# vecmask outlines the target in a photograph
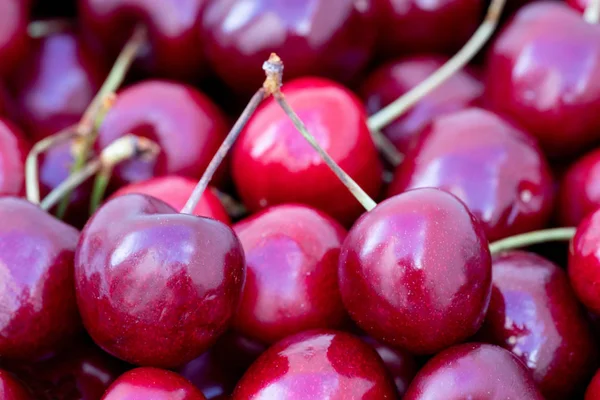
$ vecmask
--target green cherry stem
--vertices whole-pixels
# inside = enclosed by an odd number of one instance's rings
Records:
[[[556,228],[534,231],[521,234],[505,238],[491,243],[489,247],[492,255],[505,251],[512,250],[546,242],[565,241],[570,241],[574,236],[576,231],[576,227],[563,227],[559,228]]]

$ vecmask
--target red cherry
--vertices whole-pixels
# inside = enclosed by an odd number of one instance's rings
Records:
[[[577,228],[575,235],[569,248],[568,271],[571,284],[578,299],[591,311],[600,315],[600,255],[598,251],[600,236],[600,210],[598,210],[584,218]]]
[[[0,195],[20,195],[24,193],[24,185],[25,181],[24,170],[25,161],[29,151],[30,145],[24,138],[23,133],[13,124],[4,118],[0,118]]]
[[[156,161],[130,160],[116,166],[114,175],[119,184],[137,182],[159,176],[175,174],[197,179],[201,176],[215,152],[227,133],[227,125],[221,111],[206,97],[192,87],[173,82],[153,80],[144,82],[131,86],[120,93],[114,105],[107,114],[99,131],[98,143],[101,149],[106,147],[116,139],[130,133],[153,140],[159,144],[162,150]]]
[[[419,400],[434,399],[455,400],[471,399],[486,400],[504,400],[509,399],[532,400],[544,400],[526,368],[513,354],[497,346],[486,344],[463,344],[448,349],[440,353],[430,360],[419,372],[410,386],[403,400]]]
[[[353,320],[372,337],[416,354],[432,354],[472,336],[482,324],[487,310],[491,288],[491,263],[488,245],[483,228],[462,202],[452,195],[437,189],[427,188],[412,190],[386,200],[360,218],[350,231],[342,247],[339,268],[339,282],[343,301]]]
[[[590,2],[589,0],[566,0],[567,4],[576,10],[583,13],[587,7]]]
[[[112,198],[123,195],[133,193],[143,194],[158,198],[177,210],[181,210],[192,193],[196,185],[196,182],[188,178],[172,175],[169,176],[159,177],[125,186],[115,192]],[[200,200],[194,210],[194,215],[208,217],[222,222],[227,225],[232,224],[226,210],[216,194],[212,190],[207,190],[203,194]]]
[[[589,323],[570,286],[566,273],[553,263],[535,254],[517,251],[497,255],[493,260],[493,284],[490,305],[482,331],[486,341],[502,346],[516,355],[529,367],[538,386],[546,399],[565,399],[575,397],[582,384],[586,383],[595,370],[598,350]]]
[[[286,63],[285,76],[290,79],[310,75],[324,76],[346,82],[354,78],[368,63],[376,39],[375,14],[372,0],[296,0],[283,2],[279,0],[209,0],[203,16],[201,36],[206,39],[206,52],[214,70],[231,88],[243,92],[253,91],[265,79],[262,71],[247,66],[261,64],[272,52],[276,52]]]
[[[27,33],[27,29],[29,12],[29,1],[19,0],[0,0],[0,16],[2,16],[2,24],[0,24],[0,60],[3,60],[0,64],[0,75],[4,76],[16,67],[26,53],[29,45],[29,38]]]
[[[158,199],[142,195],[132,194],[113,199],[101,207],[91,218],[82,232],[75,259],[75,272],[77,300],[84,324],[96,343],[114,356],[135,364],[147,366],[176,367],[192,360],[209,348],[228,326],[239,300],[244,280],[244,255],[240,242],[230,228],[215,220],[177,213],[174,209]]]
[[[322,160],[319,155],[303,138],[277,103],[272,98],[255,114],[240,137],[233,151],[232,164],[233,178],[244,204],[252,211],[283,203],[302,203],[321,210],[345,224],[351,224],[364,210],[360,204],[349,192]],[[382,183],[380,162],[366,123],[365,114],[357,98],[348,90],[330,81],[316,78],[302,78],[286,84],[283,91],[288,102],[295,110],[319,143],[344,170],[371,196],[377,196]]]
[[[156,368],[147,367],[143,368],[137,368],[127,372],[114,382],[104,395],[101,400],[201,400],[206,400],[202,393],[183,377],[173,372]]]
[[[73,256],[79,235],[75,229],[54,218],[36,206],[24,200],[8,197],[0,198],[0,267],[0,305],[0,357],[4,359],[14,359],[26,361],[34,361],[53,354],[67,344],[81,328],[75,298],[73,275]]]
[[[553,183],[548,164],[533,139],[523,131],[491,112],[480,109],[472,108],[439,117],[420,136],[419,140],[396,172],[389,190],[390,196],[407,190],[422,187],[436,187],[453,193],[463,201],[469,209],[483,224],[490,241],[520,233],[543,228],[546,224],[552,212]]]
[[[297,334],[280,341],[260,356],[240,381],[233,394],[232,400],[261,399],[277,399],[282,398],[298,400],[320,399],[341,400],[352,398],[359,399],[396,399],[397,395],[393,384],[388,377],[384,366],[374,350],[357,338],[349,334],[330,330],[316,330]]]
[[[593,378],[589,384],[585,393],[585,397],[584,400],[600,400],[600,371],[597,371]]]
[[[15,379],[11,374],[4,370],[0,370],[0,394],[3,400],[33,400],[33,398],[23,386],[20,382]]]
[[[273,343],[292,334],[315,328],[337,328],[343,323],[346,315],[339,291],[337,279],[337,268],[340,249],[347,232],[335,220],[312,208],[300,205],[281,205],[269,208],[235,225],[234,229],[240,240],[246,255],[247,275],[241,301],[233,321],[234,328],[244,335],[267,344]]]
[[[596,112],[600,105],[600,86],[594,83],[600,80],[600,26],[586,23],[579,13],[560,2],[541,1],[523,7],[499,36],[489,53],[487,64],[486,98],[492,108],[511,117],[539,140],[543,148],[553,156],[565,155],[582,150],[600,138],[600,114]]]
[[[441,115],[460,110],[476,103],[483,92],[483,85],[473,71],[467,68],[454,74],[440,86],[424,97],[406,113],[386,127],[383,132],[395,145],[400,152],[406,153],[413,139],[435,118]],[[447,61],[446,57],[438,56],[422,56],[400,59],[381,66],[367,78],[361,89],[362,96],[369,114],[375,113],[395,100],[426,79]]]

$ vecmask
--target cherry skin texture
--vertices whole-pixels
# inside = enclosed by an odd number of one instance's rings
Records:
[[[185,177],[171,175],[169,176],[159,177],[144,181],[130,184],[118,190],[112,197],[133,193],[143,194],[158,198],[177,210],[181,210],[194,190],[197,182]],[[222,222],[227,225],[232,225],[226,210],[216,194],[211,189],[207,189],[203,194],[193,212],[194,215],[211,218]]]
[[[79,36],[73,32],[67,31],[42,38],[35,41],[26,58],[6,82],[10,98],[9,104],[12,118],[18,122],[33,140],[40,140],[78,122],[104,80],[106,72],[102,62],[86,48]]]
[[[247,274],[241,301],[233,321],[233,327],[243,335],[267,344],[271,344],[292,334],[315,328],[337,328],[344,322],[346,315],[340,294],[337,279],[337,268],[340,250],[347,232],[332,218],[310,207],[299,205],[282,205],[269,208],[238,223],[234,227],[246,254]]]
[[[33,400],[33,397],[28,393],[27,389],[8,372],[4,370],[0,370],[0,397],[4,400]]]
[[[203,54],[201,37],[197,33],[201,13],[206,0],[79,0],[79,13],[81,24],[91,41],[114,57],[120,52],[136,25],[141,24],[147,28],[148,43],[138,56],[141,58],[138,66],[146,73],[167,78],[193,80],[201,75],[205,63]]]
[[[546,399],[564,399],[577,397],[577,392],[593,374],[596,366],[597,348],[591,327],[571,288],[565,271],[549,261],[533,253],[515,251],[503,253],[494,257],[492,266],[493,276],[492,297],[481,335],[488,342],[502,346],[513,353],[523,361],[533,373],[533,378]]]
[[[367,65],[374,46],[376,37],[376,15],[372,0],[293,0],[289,1],[271,0],[208,0],[206,9],[203,15],[201,36],[205,39],[207,56],[217,74],[234,90],[245,93],[254,91],[264,81],[264,73],[258,68],[248,68],[261,65],[275,51],[285,62],[285,73],[286,79],[312,75],[323,76],[345,82],[352,80]]]
[[[373,338],[416,354],[432,354],[468,338],[476,332],[483,322],[489,301],[491,289],[491,263],[488,245],[483,228],[462,202],[449,193],[433,188],[412,190],[384,201],[357,221],[343,243],[339,266],[339,283],[343,301],[352,319]]]
[[[584,400],[600,400],[600,372],[596,372],[596,373],[589,384],[585,393],[585,397]]]
[[[127,372],[114,382],[102,398],[102,400],[204,400],[206,399],[199,390],[183,377],[173,372],[156,368],[148,367],[141,367]]]
[[[249,210],[254,211],[273,205],[285,203],[302,203],[323,211],[348,226],[365,210],[327,166],[318,154],[303,138],[276,102],[271,98],[255,114],[242,133],[233,150],[232,165],[233,179],[243,202]],[[303,78],[287,83],[283,88],[287,101],[307,126],[309,131],[332,158],[347,173],[372,197],[377,197],[381,187],[381,165],[367,126],[364,110],[356,97],[346,89],[330,81],[317,78]]]
[[[394,386],[387,374],[381,360],[373,349],[359,339],[347,333],[330,330],[313,330],[291,336],[275,344],[259,357],[242,378],[233,393],[232,400],[263,400],[276,398],[280,400],[307,400],[318,399],[341,400],[351,399],[372,400],[397,399]]]
[[[75,259],[76,294],[79,307],[87,331],[98,345],[111,354],[132,364],[170,368],[179,366],[197,357],[211,346],[220,334],[226,330],[240,298],[245,274],[244,254],[240,242],[229,227],[216,220],[178,213],[164,202],[146,195],[130,194],[113,199],[101,207],[88,222],[82,233]]]
[[[477,344],[469,343],[452,347],[440,353],[430,360],[417,374],[402,400],[422,400],[435,399],[456,400],[470,399],[485,400],[504,400],[509,399],[532,400],[540,400],[544,399],[536,387],[534,382],[523,363],[513,354],[498,346],[487,344]]]
[[[205,96],[190,86],[168,81],[149,80],[129,87],[120,93],[114,105],[108,113],[99,131],[98,143],[100,148],[104,148],[118,138],[130,133],[151,139],[160,145],[161,151],[155,161],[135,160],[125,161],[115,168],[114,176],[119,184],[124,184],[146,180],[153,177],[174,174],[197,179],[201,176],[227,133],[227,125],[221,111]]]
[[[1,197],[0,202],[0,244],[0,302],[3,306],[0,310],[0,357],[4,359],[12,359],[24,361],[35,361],[54,354],[70,341],[82,329],[75,301],[73,273],[73,257],[79,236],[78,231],[58,220],[36,206],[24,200],[10,197]]]
[[[30,147],[30,145],[24,137],[23,133],[12,123],[4,118],[0,118],[0,195],[19,195],[24,194],[25,184],[24,166]]]
[[[540,1],[523,7],[499,36],[488,54],[487,65],[486,99],[492,109],[507,115],[537,138],[544,149],[553,157],[564,156],[582,150],[600,138],[600,114],[596,112],[600,105],[600,85],[595,84],[600,80],[600,26],[586,23],[578,12],[561,2]]]
[[[455,194],[483,224],[490,241],[544,227],[552,213],[553,182],[547,162],[533,139],[524,132],[495,114],[481,109],[472,108],[439,117],[420,136],[418,141],[396,172],[388,193],[393,195],[418,187],[436,187]]]
[[[415,137],[436,117],[476,104],[484,89],[483,85],[473,71],[467,68],[460,71],[453,75],[437,88],[424,97],[404,114],[386,127],[382,131],[394,144],[400,152],[406,153]],[[395,60],[380,67],[371,74],[363,84],[361,88],[361,94],[369,114],[374,114],[407,92],[427,78],[447,61],[446,57],[430,55],[422,55]]]
[[[27,52],[29,41],[27,30],[29,9],[29,2],[21,0],[0,0],[0,16],[2,16],[2,22],[0,25],[0,60],[3,60],[0,64],[0,76],[5,76],[17,66]]]

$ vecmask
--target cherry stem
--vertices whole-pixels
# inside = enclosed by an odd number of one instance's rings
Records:
[[[586,7],[584,12],[583,17],[586,22],[590,24],[598,24],[600,21],[600,0],[589,0],[589,4]]]
[[[373,115],[368,120],[368,126],[371,131],[379,131],[386,126],[395,120],[413,106],[430,92],[438,87],[454,74],[460,70],[469,63],[491,37],[496,28],[506,0],[492,0],[489,7],[484,21],[464,46],[449,60],[426,79],[399,98]]]
[[[228,194],[220,191],[214,188],[214,191],[230,217],[234,220],[240,219],[241,218],[248,213],[246,207]]]
[[[55,19],[39,20],[30,22],[27,27],[27,32],[30,37],[34,39],[38,39],[42,38],[58,33],[64,32],[69,30],[74,27],[74,21],[66,18],[57,18]]]
[[[497,254],[504,251],[516,249],[547,242],[564,241],[570,241],[574,236],[576,231],[576,227],[563,227],[561,228],[557,228],[534,231],[509,237],[494,242],[489,245],[490,251],[492,255]]]

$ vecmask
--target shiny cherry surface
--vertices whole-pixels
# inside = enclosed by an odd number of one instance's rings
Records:
[[[58,220],[36,206],[24,200],[10,197],[1,197],[0,203],[0,303],[0,358],[27,361],[35,361],[53,354],[70,342],[75,334],[82,329],[75,300],[73,273],[73,257],[79,235],[78,231]]]
[[[486,100],[493,109],[509,116],[537,138],[544,149],[552,156],[562,156],[581,150],[600,139],[600,114],[596,111],[600,106],[600,86],[596,84],[600,79],[600,26],[586,23],[578,12],[561,2],[541,1],[527,5],[520,9],[510,23],[498,37],[488,54],[487,65]]]
[[[25,161],[29,151],[30,145],[18,127],[5,118],[0,118],[0,195],[20,195],[24,193],[25,189],[25,175],[24,171]]]
[[[3,60],[0,64],[0,75],[5,75],[13,69],[22,59],[26,54],[29,41],[27,30],[29,14],[29,2],[21,0],[0,0],[0,14],[2,23],[0,25],[0,60]]]
[[[402,400],[429,400],[434,399],[457,400],[471,399],[484,400],[504,400],[508,399],[531,400],[544,400],[526,368],[515,355],[500,347],[488,344],[475,344],[469,343],[452,347],[440,353],[433,358],[420,370]]]
[[[174,209],[158,199],[142,195],[130,194],[113,199],[100,208],[88,222],[82,233],[75,259],[76,292],[80,311],[87,330],[98,345],[115,356],[131,363],[147,366],[176,367],[192,360],[208,349],[227,328],[240,297],[245,275],[244,254],[238,239],[230,228],[215,220],[177,213]]]
[[[594,372],[597,364],[598,349],[589,323],[582,307],[578,304],[565,272],[555,264],[533,253],[514,251],[501,254],[493,258],[492,268],[493,276],[491,301],[482,332],[485,340],[503,347],[512,352],[523,361],[532,372],[535,381],[546,399],[560,399],[575,398],[579,389],[587,382]]]
[[[600,314],[600,254],[598,251],[600,244],[600,210],[597,210],[583,219],[582,222],[578,225],[576,233],[569,247],[568,272],[571,284],[579,301],[585,305],[588,309],[596,314]]]
[[[491,259],[483,228],[462,202],[449,193],[433,188],[410,190],[386,200],[360,218],[350,231],[342,247],[339,268],[339,282],[343,301],[352,319],[373,338],[417,354],[431,354],[464,340],[475,333],[483,323],[491,292]]]
[[[235,389],[232,400],[265,400],[269,399],[288,400],[307,400],[318,399],[341,400],[349,399],[374,400],[397,399],[394,386],[388,377],[381,360],[373,349],[359,339],[347,333],[328,330],[316,330],[301,333],[284,339],[271,347],[250,367]]]
[[[397,170],[389,190],[390,196],[407,190],[422,187],[436,187],[455,194],[483,224],[490,241],[520,233],[543,228],[552,214],[553,182],[547,162],[532,138],[512,124],[492,112],[475,108],[470,108],[437,118],[420,136],[418,141]]]
[[[346,317],[337,281],[337,272],[340,249],[347,232],[330,217],[310,207],[299,205],[279,205],[267,209],[236,224],[234,229],[242,244],[246,256],[247,275],[241,301],[233,321],[233,327],[243,335],[267,344],[273,343],[289,335],[316,328],[338,328]]]
[[[0,370],[0,397],[4,400],[33,400],[33,398],[24,386],[13,376],[8,372],[4,370]]]
[[[596,373],[586,389],[584,400],[600,400],[600,372],[596,372]]]
[[[467,68],[457,72],[436,89],[432,91],[400,117],[386,127],[382,131],[394,144],[400,152],[406,153],[415,137],[436,117],[476,104],[484,90],[483,85],[472,69]],[[370,75],[363,84],[360,91],[369,114],[374,114],[407,92],[427,78],[447,61],[446,57],[430,55],[422,55],[399,59],[381,66]]]
[[[318,154],[303,138],[276,102],[271,98],[253,117],[239,138],[233,151],[232,166],[233,178],[242,200],[251,211],[282,203],[302,203],[321,210],[345,224],[350,224],[365,210],[327,166]],[[381,167],[376,150],[370,135],[362,106],[352,93],[331,81],[315,78],[302,78],[288,83],[282,88],[287,100],[325,151],[372,197],[376,197],[381,187]]]

